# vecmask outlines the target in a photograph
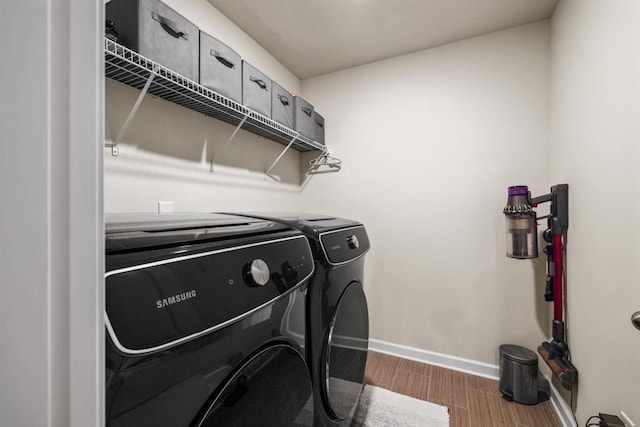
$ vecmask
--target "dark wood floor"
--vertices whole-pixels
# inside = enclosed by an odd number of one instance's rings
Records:
[[[370,351],[365,372],[365,383],[373,385],[416,398],[449,407],[451,427],[563,427],[549,399],[533,406],[504,401],[498,389],[498,381],[484,378],[422,363]]]

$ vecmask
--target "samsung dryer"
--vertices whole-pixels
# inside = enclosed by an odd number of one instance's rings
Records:
[[[290,425],[311,426],[313,417],[313,394],[306,354],[306,312],[305,295],[314,265],[307,237],[291,227],[269,221],[218,215],[117,215],[107,216],[106,233],[106,425],[111,426],[275,426]]]
[[[365,255],[371,246],[365,227],[361,223],[346,219],[319,215],[291,213],[242,213],[251,217],[273,220],[300,230],[309,238],[315,262],[315,271],[309,287],[307,298],[309,316],[307,356],[311,363],[316,425],[325,426],[349,426],[363,387],[364,373],[367,357],[369,332],[368,311],[363,285]]]

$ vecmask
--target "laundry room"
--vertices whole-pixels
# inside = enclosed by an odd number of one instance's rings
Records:
[[[15,425],[134,425],[160,419],[169,402],[190,407],[189,425],[217,425],[235,413],[214,416],[218,396],[227,402],[258,393],[242,382],[279,359],[292,370],[255,380],[297,385],[306,392],[271,396],[297,403],[290,424],[339,426],[357,423],[366,390],[381,390],[445,408],[445,426],[528,426],[639,425],[640,287],[637,283],[640,203],[635,196],[640,184],[640,3],[634,0],[438,1],[113,0],[79,5],[74,1],[31,0],[3,6],[2,23],[14,35],[30,27],[22,42],[3,38],[2,96],[3,102],[0,195],[6,203],[2,221],[0,361],[0,412]],[[280,89],[287,102],[271,93],[266,113],[247,99],[203,83],[202,57],[182,72],[183,58],[147,59],[140,44],[124,43],[127,23],[110,16],[110,6],[159,3],[195,28],[178,32],[175,22],[156,14],[150,22],[176,39],[201,49],[206,36],[220,44],[205,51],[216,65],[236,70],[254,89]],[[126,286],[142,267],[163,270],[173,264],[149,249],[186,243],[195,245],[177,256],[184,263],[171,278],[210,270],[223,283],[244,283],[264,293],[251,307],[226,301],[215,309],[229,312],[214,318],[200,305],[207,287],[178,288],[170,281],[148,286],[162,288],[148,314],[136,305]],[[525,403],[502,383],[525,381],[506,377],[505,363],[522,369],[534,354],[535,401]],[[524,204],[536,241],[519,257],[510,225]],[[195,372],[170,394],[161,373],[199,367],[220,348],[220,365]],[[346,381],[360,384],[355,395],[336,385],[329,361],[351,356]],[[275,118],[274,99],[300,109],[300,118],[283,123]],[[157,330],[192,303],[200,308],[165,336]],[[233,328],[254,330],[249,351],[231,338]],[[330,251],[336,237],[351,254],[336,261]],[[128,383],[142,360],[153,360],[155,367]],[[353,353],[332,353],[321,338],[335,335],[338,347]],[[311,381],[285,382],[299,367]],[[126,405],[152,401],[139,416]],[[347,283],[331,293],[321,286],[333,280]],[[317,309],[299,305],[304,298],[320,301]],[[134,212],[155,218],[141,226]],[[310,130],[300,126],[308,109]]]

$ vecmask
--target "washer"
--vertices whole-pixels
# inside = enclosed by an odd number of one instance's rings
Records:
[[[312,425],[314,408],[311,380],[306,357],[306,294],[314,266],[309,243],[303,234],[288,226],[268,221],[213,214],[199,215],[115,215],[107,216],[106,235],[106,421],[108,426],[179,426]]]
[[[315,262],[315,272],[310,284],[307,302],[309,315],[307,356],[311,367],[315,407],[315,423],[321,426],[346,426],[350,424],[363,386],[364,371],[367,357],[369,329],[367,304],[363,288],[364,259],[370,245],[366,229],[361,223],[347,219],[309,214],[287,213],[242,213],[248,216],[276,221],[300,230],[309,238]]]

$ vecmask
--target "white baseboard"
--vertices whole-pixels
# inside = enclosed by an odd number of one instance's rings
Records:
[[[577,427],[577,423],[574,416],[573,412],[571,408],[564,400],[561,396],[556,388],[552,385],[551,379],[547,378],[549,382],[551,389],[551,394],[550,399],[564,427]]]
[[[421,362],[495,380],[499,380],[499,367],[495,365],[445,354],[439,353],[374,339],[369,339],[369,349],[374,351]],[[577,425],[570,407],[562,398],[557,390],[550,381],[551,393],[550,399],[564,427],[576,427]]]
[[[369,339],[369,349],[377,352],[384,353],[396,356],[458,371],[495,380],[499,379],[499,370],[498,366],[460,357],[439,353],[392,343],[374,339]]]

